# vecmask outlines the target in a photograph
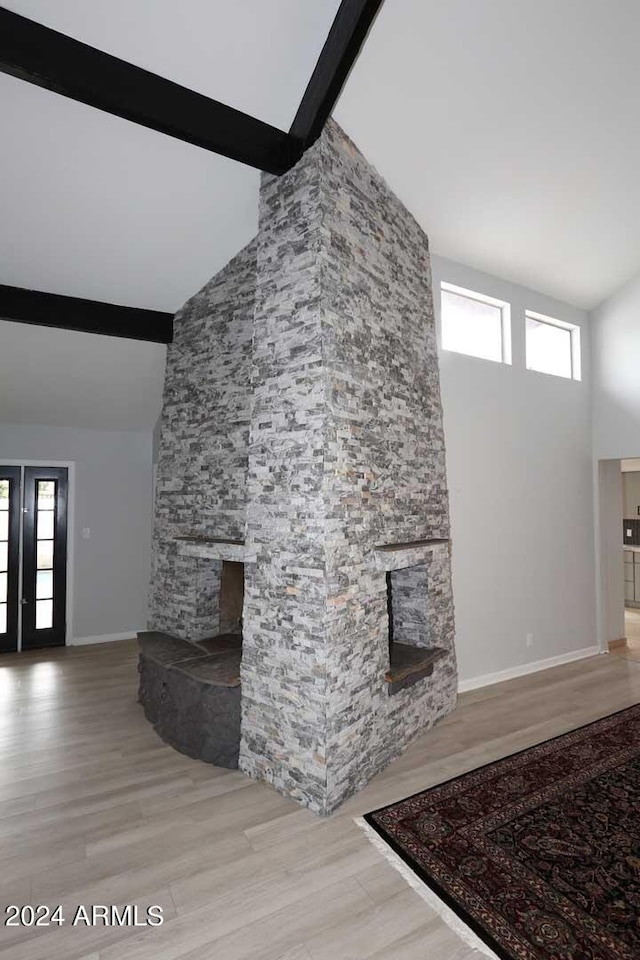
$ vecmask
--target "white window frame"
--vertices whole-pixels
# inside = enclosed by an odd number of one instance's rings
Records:
[[[525,310],[525,345],[526,369],[536,373],[541,373],[548,376],[554,376],[560,379],[576,381],[582,381],[581,347],[580,326],[529,310]],[[538,370],[529,366],[526,338],[526,319],[531,319],[557,328],[569,331],[570,335],[571,367],[571,377],[567,378],[560,375]]]
[[[447,282],[441,281],[439,290],[452,293],[481,303],[499,308],[501,312],[501,360],[479,357],[471,354],[449,349],[442,346],[448,352],[466,356],[472,359],[512,365],[511,303]],[[443,310],[441,299],[440,322],[441,346],[443,338]]]

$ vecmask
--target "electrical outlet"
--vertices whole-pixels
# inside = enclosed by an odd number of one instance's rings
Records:
[[[534,638],[532,633],[528,633],[526,636],[526,646],[528,647],[532,647],[534,643]]]
[[[632,537],[632,530],[628,528],[626,530],[626,536],[628,537]]]
[[[86,527],[82,529],[82,538],[87,540],[91,538],[91,532],[90,528]]]

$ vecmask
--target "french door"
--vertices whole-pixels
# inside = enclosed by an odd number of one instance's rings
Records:
[[[0,467],[0,652],[16,651],[18,644],[19,564],[21,497],[21,467]]]
[[[64,645],[66,630],[66,586],[68,475],[67,467],[0,466],[0,652]]]

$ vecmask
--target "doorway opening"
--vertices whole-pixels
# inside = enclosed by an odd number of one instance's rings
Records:
[[[621,460],[622,501],[622,526],[624,585],[624,633],[625,643],[614,647],[612,651],[622,653],[630,659],[640,659],[640,459]]]
[[[599,622],[601,651],[640,661],[640,458],[604,460],[598,462],[598,544],[599,586]]]
[[[68,494],[69,481],[67,467],[30,465],[0,465],[0,653],[64,645],[66,636]]]

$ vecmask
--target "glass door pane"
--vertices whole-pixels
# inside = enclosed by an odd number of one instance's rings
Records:
[[[36,480],[36,588],[35,611],[35,630],[48,630],[53,627],[54,591],[53,575],[55,544],[54,539],[55,529],[55,508],[57,496],[57,480]],[[38,579],[41,573],[51,571],[50,578],[50,599],[38,598]]]
[[[18,646],[18,595],[19,573],[20,498],[21,467],[0,467],[0,652],[9,652],[16,651]]]
[[[53,598],[53,570],[38,570],[36,573],[36,598],[37,600]]]
[[[65,644],[67,486],[67,470],[63,468],[38,468],[26,467],[25,472],[25,495],[23,573],[22,649]]]
[[[7,592],[6,588],[8,569],[8,541],[9,497],[9,479],[0,479],[0,634],[7,634]]]

